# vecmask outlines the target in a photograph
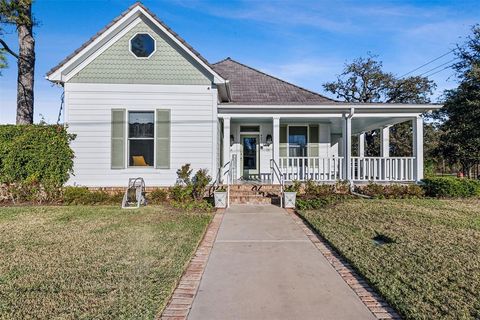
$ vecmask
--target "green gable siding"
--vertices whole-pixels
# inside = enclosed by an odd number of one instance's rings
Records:
[[[96,58],[71,79],[70,82],[81,83],[124,83],[153,84],[206,85],[211,84],[212,80],[203,72],[197,62],[187,55],[174,43],[155,26],[151,26],[144,21],[142,21],[134,27],[105,51]],[[138,32],[143,33],[148,32],[156,41],[156,50],[150,58],[146,59],[137,59],[129,50],[129,41]],[[154,31],[158,29],[158,33]]]

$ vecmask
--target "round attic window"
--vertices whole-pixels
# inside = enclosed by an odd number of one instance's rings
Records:
[[[145,33],[139,33],[134,36],[130,41],[130,49],[133,54],[138,58],[147,58],[151,56],[155,51],[155,41],[149,34]]]

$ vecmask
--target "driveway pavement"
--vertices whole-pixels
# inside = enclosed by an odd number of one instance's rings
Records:
[[[230,207],[225,215],[189,315],[189,320],[204,319],[334,319],[338,320],[347,319],[376,319],[373,315],[307,237],[301,229],[283,209],[273,206],[257,206],[239,205]]]

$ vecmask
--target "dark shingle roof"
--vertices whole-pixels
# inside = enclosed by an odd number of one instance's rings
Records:
[[[251,105],[255,104],[264,105],[307,105],[330,104],[335,103],[336,101],[316,93],[292,84],[235,61],[231,58],[227,58],[212,65],[214,70],[230,82],[231,94],[232,101],[227,104],[242,104]]]
[[[46,75],[48,76],[60,68],[77,54],[89,45],[105,32],[118,21],[121,19],[137,6],[142,8],[144,10],[149,14],[170,33],[178,40],[184,45],[203,62],[210,67],[212,67],[207,60],[202,56],[182,38],[170,28],[152,12],[141,3],[140,2],[136,2],[126,10],[113,20],[76,50],[71,54],[64,59],[56,66],[49,70]]]

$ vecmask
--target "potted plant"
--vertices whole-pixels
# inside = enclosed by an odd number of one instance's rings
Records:
[[[287,208],[295,208],[296,200],[296,195],[299,189],[299,184],[294,182],[293,184],[285,186],[284,193],[284,207]]]
[[[214,191],[214,197],[215,207],[218,208],[226,208],[227,206],[227,190],[225,189],[226,188],[222,186],[220,187]]]

